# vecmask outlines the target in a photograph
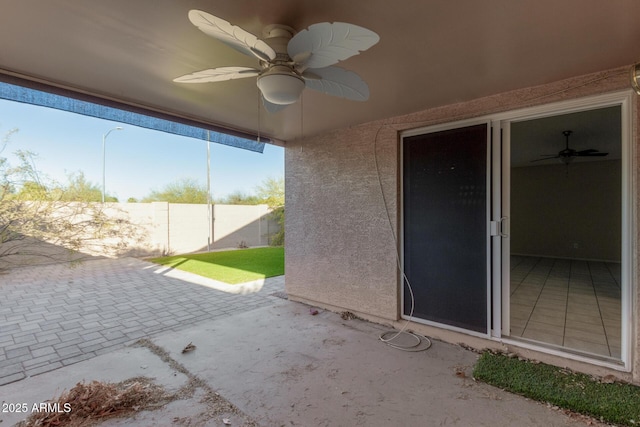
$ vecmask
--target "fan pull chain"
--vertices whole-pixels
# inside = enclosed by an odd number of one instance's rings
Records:
[[[257,142],[260,143],[261,141],[261,122],[260,95],[260,90],[258,90],[257,101],[257,105],[258,129]]]

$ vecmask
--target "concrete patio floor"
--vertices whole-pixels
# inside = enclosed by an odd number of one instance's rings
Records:
[[[130,417],[106,421],[102,426],[163,426],[178,425],[201,426],[223,426],[225,417],[232,426],[250,425],[271,426],[423,426],[450,425],[473,426],[571,426],[586,425],[581,421],[546,406],[474,381],[470,373],[478,355],[460,347],[435,341],[429,350],[413,353],[396,350],[379,341],[378,337],[385,327],[358,320],[344,320],[336,313],[324,312],[312,317],[307,306],[275,298],[271,305],[246,312],[206,321],[182,331],[159,334],[141,346],[132,346],[1,387],[0,394],[11,397],[11,401],[33,404],[56,396],[83,380],[121,381],[127,378],[145,376],[173,391],[182,387],[191,379],[199,380],[192,394],[154,411],[144,411]],[[239,411],[216,411],[207,392],[230,401]],[[2,414],[4,425],[10,425],[23,417],[17,414]],[[190,342],[197,346],[194,351],[182,354],[181,350]]]
[[[73,269],[51,266],[17,270],[0,277],[0,348],[0,372],[6,383],[0,387],[2,402],[34,404],[47,401],[72,388],[78,381],[117,381],[144,376],[181,396],[159,409],[104,422],[102,426],[224,426],[223,418],[233,425],[288,426],[429,426],[433,425],[492,426],[552,426],[585,425],[581,419],[475,381],[470,377],[477,354],[456,346],[435,341],[427,351],[410,353],[388,347],[377,338],[387,328],[360,320],[343,320],[339,314],[324,311],[312,316],[307,306],[272,296],[283,292],[283,277],[237,287],[234,295],[222,284],[175,271],[162,270],[152,264],[133,259],[88,261]],[[0,414],[0,425],[11,425],[25,418],[25,414],[4,412]],[[182,349],[191,342],[197,349],[183,354]],[[41,356],[36,350],[51,348]]]

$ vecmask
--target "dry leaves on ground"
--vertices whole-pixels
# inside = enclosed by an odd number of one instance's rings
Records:
[[[134,378],[118,383],[109,383],[94,381],[87,383],[78,383],[70,390],[51,402],[52,406],[61,409],[56,412],[34,412],[24,421],[18,424],[19,427],[58,427],[62,426],[73,427],[89,426],[106,419],[130,414],[141,410],[163,405],[167,400],[167,395],[162,387],[153,383],[148,378]],[[68,407],[69,411],[65,412],[64,408]]]

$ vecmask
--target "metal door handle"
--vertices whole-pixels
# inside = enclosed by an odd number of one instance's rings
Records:
[[[509,237],[508,233],[504,230],[506,230],[506,222],[508,218],[505,216],[503,217],[501,217],[499,223],[499,235],[504,238],[505,238]]]

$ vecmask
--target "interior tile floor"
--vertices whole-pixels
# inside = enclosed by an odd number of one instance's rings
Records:
[[[537,257],[511,256],[511,297],[510,324],[512,337],[518,337],[598,355],[620,359],[621,355],[621,316],[620,263],[582,261]]]

